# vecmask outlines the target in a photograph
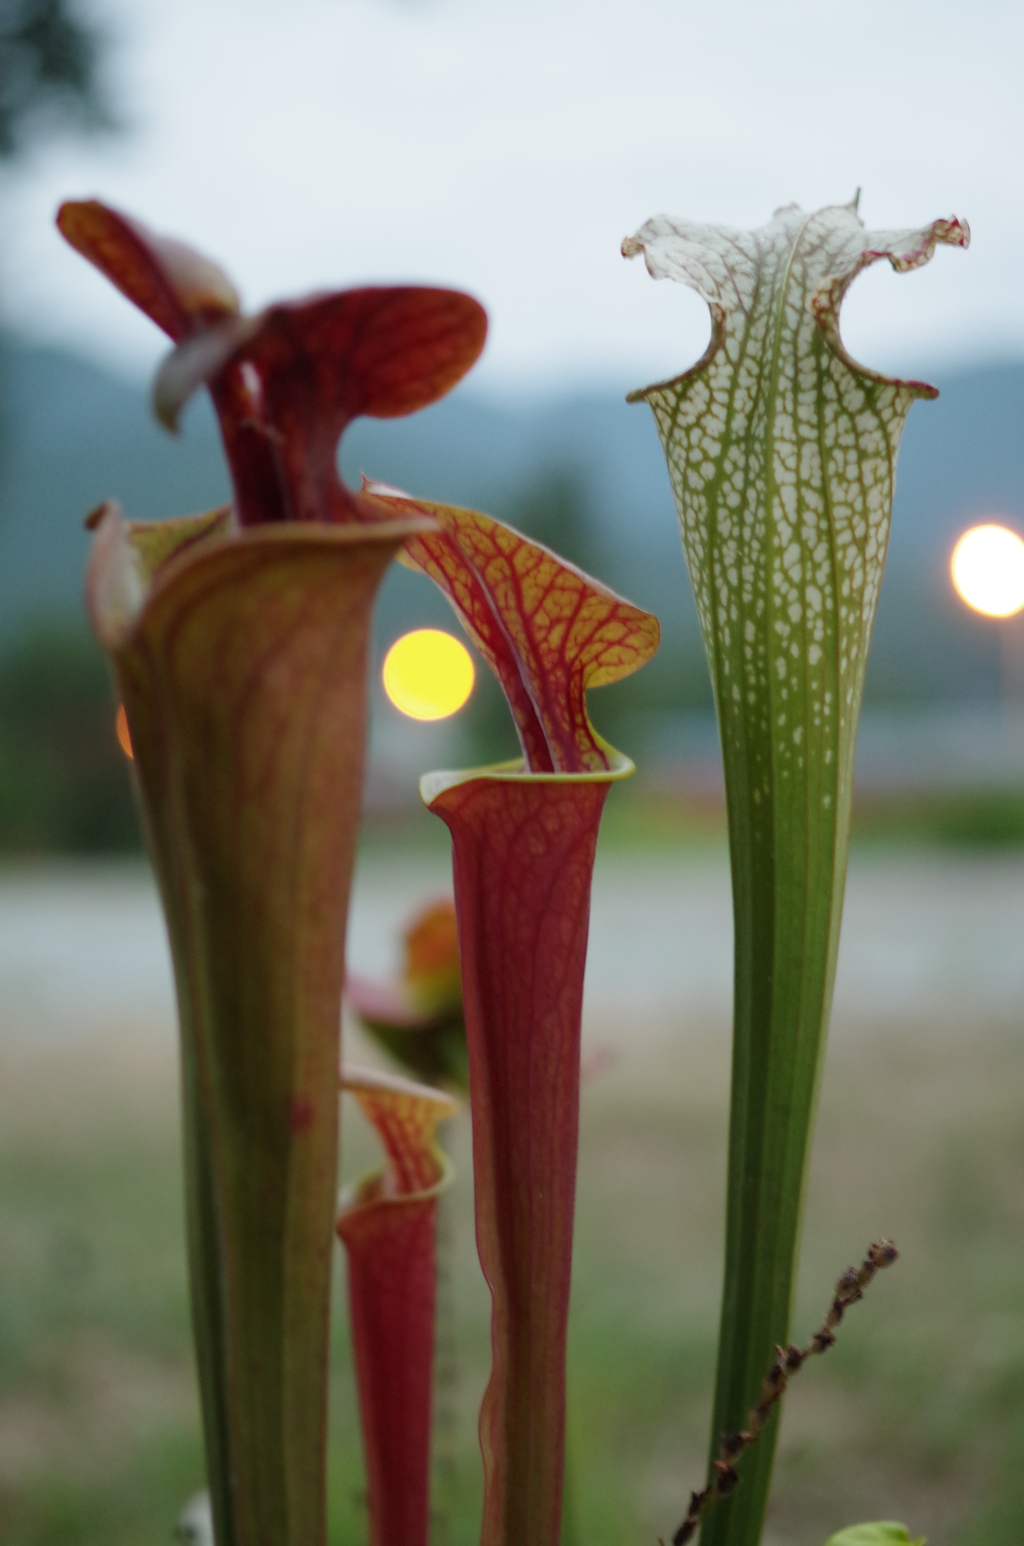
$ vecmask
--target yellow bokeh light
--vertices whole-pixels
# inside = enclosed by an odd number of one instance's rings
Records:
[[[419,720],[435,720],[450,716],[465,704],[473,688],[475,675],[473,663],[468,651],[459,640],[439,629],[419,629],[404,635],[389,649],[383,665],[383,683],[389,699],[404,714]]]
[[[1024,608],[1024,542],[1015,532],[996,524],[984,524],[970,529],[961,536],[952,554],[951,573],[954,586],[963,600],[975,610],[992,617],[1009,617]]]

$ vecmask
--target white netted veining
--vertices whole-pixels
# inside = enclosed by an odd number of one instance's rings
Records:
[[[781,209],[763,229],[749,233],[657,216],[622,244],[624,256],[643,254],[651,276],[685,282],[703,296],[712,311],[713,335],[703,359],[685,374],[632,395],[651,404],[667,457],[695,596],[715,682],[723,740],[771,747],[771,765],[762,761],[749,794],[755,799],[808,768],[808,742],[820,743],[811,795],[829,805],[852,754],[852,733],[887,545],[897,447],[910,403],[935,391],[920,383],[887,379],[856,364],[845,352],[837,329],[840,301],[857,272],[882,257],[900,272],[927,262],[939,242],[967,245],[968,229],[954,218],[916,231],[867,232],[853,203],[806,214],[794,205]]]

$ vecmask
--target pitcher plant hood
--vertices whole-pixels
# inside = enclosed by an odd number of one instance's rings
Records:
[[[270,305],[256,316],[243,316],[236,289],[215,263],[184,244],[150,232],[145,226],[97,200],[64,203],[57,217],[63,236],[174,341],[175,347],[156,376],[153,403],[162,422],[174,428],[183,403],[202,383],[208,385],[219,420],[234,487],[236,517],[242,526],[282,520],[325,521],[373,520],[379,512],[341,484],[337,470],[337,443],[346,426],[359,415],[388,418],[406,415],[440,398],[455,385],[478,358],[486,336],[486,314],[477,301],[457,291],[417,286],[364,287]]]

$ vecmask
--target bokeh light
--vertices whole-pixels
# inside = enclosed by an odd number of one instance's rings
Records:
[[[117,739],[122,751],[128,759],[133,760],[134,756],[125,707],[122,702],[118,707],[115,720],[115,728]]]
[[[475,679],[474,665],[468,651],[458,639],[440,630],[420,629],[406,634],[391,646],[384,661],[383,682],[389,699],[404,714],[419,720],[435,720],[447,717],[458,711],[469,698]]]
[[[954,586],[963,600],[975,610],[991,617],[1009,617],[1024,608],[1024,540],[1014,532],[998,524],[983,524],[970,529],[961,536],[954,549],[951,560],[951,573]]]

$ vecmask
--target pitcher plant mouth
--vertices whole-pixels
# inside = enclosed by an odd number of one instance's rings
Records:
[[[404,542],[435,523],[340,483],[336,460],[339,437],[354,417],[405,415],[443,395],[476,360],[487,324],[479,303],[457,292],[409,286],[364,288],[274,305],[245,318],[233,285],[212,261],[96,201],[64,204],[57,219],[64,236],[170,337],[175,347],[156,377],[155,408],[170,428],[194,389],[207,385],[219,420],[235,495],[225,510],[163,522],[127,522],[112,504],[97,513],[86,595],[93,625],[111,660],[134,754],[132,771],[172,943],[180,1020],[190,1281],[212,1509],[218,1546],[324,1546],[326,1500],[327,1359],[338,1140],[337,1079],[346,918],[365,764],[367,655],[373,598],[385,570]]]
[[[607,760],[606,769],[583,772],[535,772],[527,768],[523,758],[510,759],[500,763],[460,770],[440,770],[420,776],[419,787],[421,801],[430,808],[447,791],[467,782],[485,780],[501,783],[518,783],[568,785],[605,785],[631,778],[636,771],[636,764],[627,756],[613,747],[595,732],[595,739]]]
[[[911,402],[938,394],[924,383],[887,377],[855,363],[842,342],[838,323],[842,298],[859,272],[883,258],[901,273],[927,263],[938,245],[968,246],[967,224],[951,217],[917,230],[866,232],[854,201],[808,214],[791,204],[751,233],[658,215],[621,244],[626,258],[642,254],[650,275],[692,286],[709,305],[713,335],[704,356],[688,371],[629,396],[650,403],[666,456],[713,686],[724,762],[735,918],[735,1003],[725,1275],[709,1480],[722,1434],[738,1430],[775,1346],[787,1343],[806,1163],[834,977],[848,851],[853,760],[867,654],[888,542],[896,457]],[[742,1457],[737,1490],[702,1526],[703,1546],[754,1546],[761,1539],[777,1425],[774,1417],[756,1447]]]

